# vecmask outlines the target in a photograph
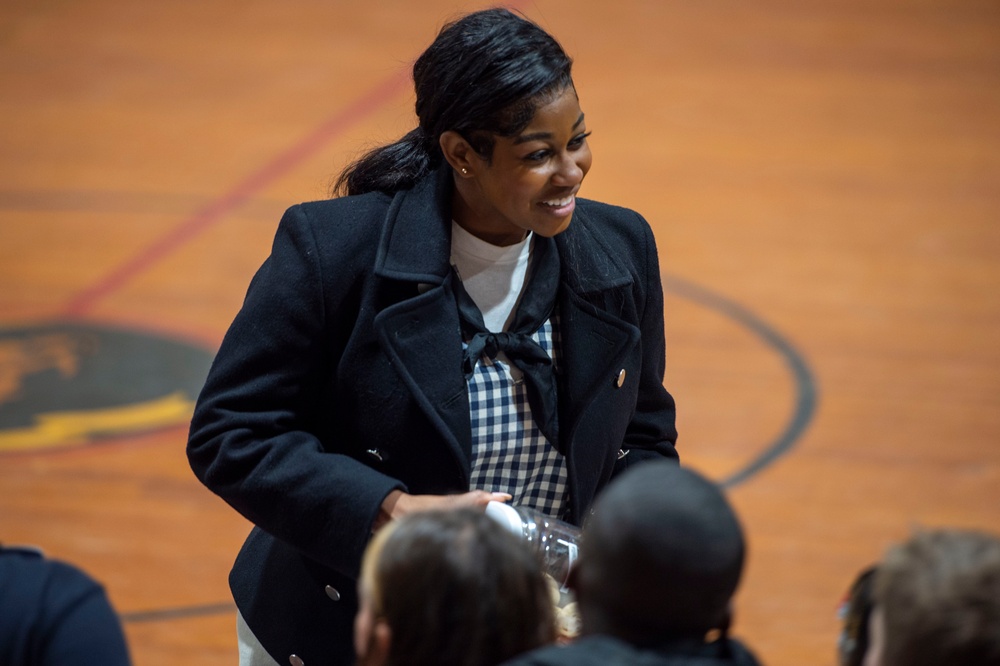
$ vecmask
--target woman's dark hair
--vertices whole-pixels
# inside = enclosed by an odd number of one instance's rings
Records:
[[[514,136],[529,124],[540,104],[572,85],[571,68],[572,62],[555,39],[536,24],[505,9],[490,9],[469,14],[445,26],[434,41],[416,61],[413,68],[418,126],[396,142],[372,150],[346,168],[334,184],[334,194],[358,194],[374,191],[390,193],[409,188],[421,177],[440,164],[443,158],[439,145],[440,135],[449,130],[460,133],[485,160],[492,156],[494,135]]]
[[[481,511],[468,509],[411,514],[399,520],[383,545],[373,572],[380,595],[380,613],[392,631],[388,664],[415,666],[493,666],[554,640],[554,611],[548,587],[536,556],[525,545]]]

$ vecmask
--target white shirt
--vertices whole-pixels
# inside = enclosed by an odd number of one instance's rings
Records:
[[[529,263],[533,235],[529,233],[524,240],[516,244],[502,247],[493,245],[479,238],[452,222],[451,260],[465,289],[482,313],[486,329],[492,332],[500,332],[507,329],[518,301],[524,289]]]

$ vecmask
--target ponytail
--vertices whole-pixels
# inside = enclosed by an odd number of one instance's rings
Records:
[[[411,188],[416,182],[439,164],[442,157],[439,146],[433,145],[422,128],[418,127],[393,143],[373,149],[346,167],[338,177],[332,188],[334,196],[353,195],[376,191],[392,194],[398,191]]]

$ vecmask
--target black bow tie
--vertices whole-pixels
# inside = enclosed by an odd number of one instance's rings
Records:
[[[468,338],[463,360],[463,369],[467,379],[471,376],[478,360],[484,355],[493,361],[501,350],[522,373],[527,381],[527,397],[535,423],[551,444],[558,448],[558,412],[555,374],[552,359],[531,336],[548,320],[555,305],[559,282],[559,257],[552,239],[537,237],[533,238],[535,253],[524,292],[516,308],[513,320],[505,332],[492,332],[487,330],[480,310],[458,279],[453,280],[464,337]]]

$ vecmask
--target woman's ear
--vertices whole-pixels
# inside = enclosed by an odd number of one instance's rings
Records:
[[[439,142],[443,155],[459,177],[469,178],[473,177],[477,155],[467,140],[458,133],[452,130],[447,130],[440,137]]]

